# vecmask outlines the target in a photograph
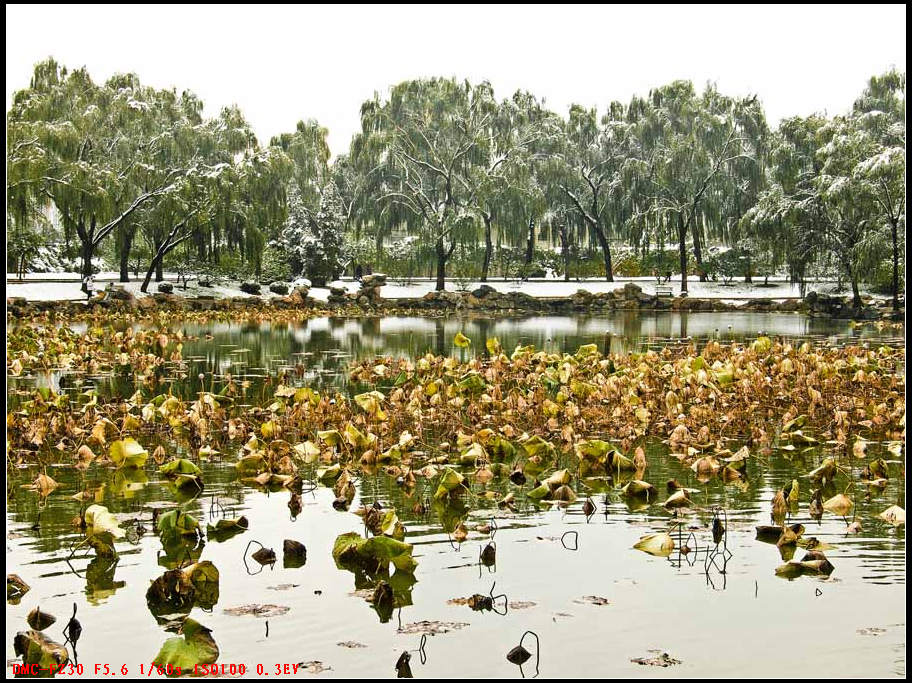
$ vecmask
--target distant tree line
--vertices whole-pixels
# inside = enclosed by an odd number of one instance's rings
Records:
[[[850,284],[857,304],[861,283],[874,284],[898,297],[904,283],[905,187],[905,74],[893,71],[872,78],[846,114],[786,118],[772,131],[757,97],[728,97],[709,84],[700,92],[688,81],[675,81],[600,112],[573,104],[563,118],[526,91],[498,101],[490,84],[438,78],[402,82],[361,105],[361,127],[347,153],[330,162],[326,129],[311,119],[261,145],[236,106],[207,119],[195,94],[144,87],[135,74],[118,75],[98,85],[84,69],[70,71],[50,59],[36,65],[30,87],[14,94],[7,127],[8,269],[24,270],[44,247],[75,257],[85,275],[100,254],[118,264],[122,282],[141,271],[144,291],[168,269],[287,280],[302,274],[318,282],[332,280],[355,261],[387,266],[402,276],[433,273],[439,290],[449,278],[541,274],[546,269],[570,276],[677,273],[685,291],[688,273],[727,279],[785,272],[797,283],[814,274],[834,275]],[[62,231],[58,236],[48,222],[52,205]]]

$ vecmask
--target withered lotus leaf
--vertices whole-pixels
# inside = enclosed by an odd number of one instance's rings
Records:
[[[674,540],[667,532],[661,532],[644,536],[632,547],[655,556],[666,557],[671,554],[675,546]]]

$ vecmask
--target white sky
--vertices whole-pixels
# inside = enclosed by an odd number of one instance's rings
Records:
[[[341,6],[104,6],[6,5],[6,47],[7,109],[14,91],[28,86],[34,63],[50,55],[69,67],[87,66],[92,77],[99,82],[118,72],[136,72],[144,84],[192,90],[203,99],[210,114],[227,104],[237,103],[263,143],[277,133],[293,130],[298,119],[315,118],[328,129],[332,154],[346,153],[351,136],[358,130],[360,104],[374,93],[405,79],[438,75],[490,81],[500,99],[523,87],[544,98],[549,107],[565,115],[571,102],[600,107],[678,78],[692,79],[698,88],[711,79],[728,95],[759,94],[773,126],[784,116],[824,111],[834,114],[846,111],[872,75],[893,66],[905,71],[906,10],[904,5],[734,7],[719,6]]]

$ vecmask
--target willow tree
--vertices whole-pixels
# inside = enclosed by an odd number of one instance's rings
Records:
[[[8,193],[20,214],[37,205],[37,199],[53,202],[59,212],[67,241],[74,235],[79,239],[83,275],[91,274],[93,257],[102,242],[143,206],[174,191],[174,182],[186,169],[182,167],[163,167],[151,183],[146,171],[165,142],[170,125],[179,125],[180,116],[162,103],[159,91],[141,86],[136,75],[118,75],[104,85],[94,84],[85,68],[69,72],[51,59],[36,66],[30,87],[14,94],[12,107],[8,115]]]
[[[331,181],[335,188],[337,199],[341,213],[342,228],[346,236],[350,235],[357,240],[361,235],[362,228],[370,222],[373,207],[375,203],[371,201],[371,195],[368,191],[367,185],[370,175],[357,165],[350,155],[343,154],[336,157],[331,166],[330,173]]]
[[[236,245],[246,246],[245,254],[257,268],[268,229],[277,229],[285,218],[285,198],[284,183],[292,171],[292,163],[287,155],[278,148],[260,150],[250,126],[235,107],[222,109],[219,117],[199,122],[176,136],[160,166],[165,168],[170,164],[186,165],[187,169],[175,184],[175,192],[139,215],[140,229],[153,254],[141,290],[146,292],[154,273],[160,281],[165,257],[181,244],[195,238],[204,243],[210,239],[213,230],[229,230]]]
[[[495,105],[490,84],[484,83],[476,86],[453,79],[408,80],[392,88],[389,99],[382,103],[378,95],[362,107],[362,136],[360,146],[380,151],[376,170],[380,195],[376,197],[382,207],[395,206],[416,219],[410,226],[422,240],[434,245],[437,291],[445,288],[446,266],[460,238],[468,238],[474,231],[472,218],[466,210],[467,176],[475,165],[484,163],[484,145]]]
[[[681,271],[681,290],[687,292],[687,237],[691,238],[694,255],[702,282],[706,278],[702,256],[701,214],[719,215],[717,209],[705,206],[714,198],[713,189],[720,184],[735,183],[758,159],[758,144],[764,126],[762,109],[755,98],[740,99],[722,96],[711,85],[698,97],[690,81],[677,81],[652,91],[647,99],[630,105],[640,111],[637,136],[641,145],[638,168],[643,203],[647,211],[663,216],[676,233]]]
[[[786,262],[791,282],[804,284],[809,264],[825,255],[824,240],[824,216],[818,208],[817,179],[820,173],[822,163],[817,154],[819,146],[817,134],[826,121],[824,117],[814,115],[807,117],[792,117],[783,120],[771,138],[768,163],[766,171],[767,181],[765,189],[761,191],[755,204],[745,213],[740,222],[740,232],[758,241],[772,256],[774,262]]]
[[[867,274],[875,271],[879,263],[890,255],[891,235],[891,220],[904,221],[901,207],[879,204],[886,197],[897,194],[904,200],[904,149],[894,156],[890,150],[876,151],[879,147],[861,127],[859,117],[833,117],[818,130],[820,172],[815,181],[816,195],[813,199],[825,222],[824,242],[851,283],[854,307],[861,307],[859,283]],[[894,263],[898,262],[898,254],[893,250]],[[898,176],[894,181],[889,180],[894,174]],[[898,298],[894,292],[894,306]]]
[[[546,154],[546,147],[560,125],[557,117],[543,108],[541,104],[530,92],[517,91],[512,98],[498,104],[479,148],[481,152],[479,163],[466,162],[464,173],[456,177],[465,184],[467,206],[483,221],[485,246],[480,280],[487,281],[493,253],[493,225],[499,221],[499,236],[510,233],[518,226],[530,222],[542,208],[541,193],[536,185],[534,172],[537,164]]]
[[[770,154],[769,188],[760,194],[757,203],[744,215],[743,226],[788,262],[791,275],[803,281],[806,266],[813,261],[833,260],[852,286],[854,306],[861,306],[859,283],[876,270],[882,259],[891,258],[894,306],[898,306],[899,268],[905,225],[905,173],[904,75],[892,72],[872,79],[849,115],[827,119],[821,116],[795,117],[783,120],[774,136]]]
[[[327,141],[328,130],[316,121],[311,119],[306,121],[298,121],[294,133],[284,133],[272,138],[269,147],[278,147],[294,162],[292,176],[297,188],[300,199],[304,206],[316,211],[320,205],[323,189],[329,181],[329,162],[330,152]]]
[[[628,202],[632,168],[629,161],[636,146],[633,127],[623,116],[624,107],[618,103],[613,103],[600,121],[595,109],[586,109],[578,105],[571,105],[568,121],[565,126],[563,143],[556,157],[559,163],[549,167],[549,182],[555,182],[571,202],[602,250],[607,281],[613,281],[613,261],[610,242],[612,238],[618,237],[628,217],[629,209]]]
[[[900,259],[904,257],[905,212],[905,75],[894,70],[871,78],[861,97],[855,102],[850,120],[852,133],[847,142],[851,156],[850,163],[854,162],[846,179],[859,200],[867,202],[879,228],[874,235],[887,231],[891,264],[891,288],[894,310],[899,308],[900,274]]]
[[[748,210],[756,204],[762,191],[766,188],[771,134],[762,110],[754,102],[755,110],[750,116],[741,119],[737,124],[742,127],[741,133],[748,137],[753,153],[745,156],[737,156],[728,162],[728,166],[717,178],[707,200],[703,203],[699,218],[703,235],[714,242],[726,244],[740,251],[744,258],[744,281],[750,284],[759,264],[765,265],[767,278],[778,259],[773,254],[768,245],[742,229],[741,219]],[[751,125],[749,129],[743,129],[745,121]]]
[[[571,265],[578,260],[578,248],[585,240],[588,228],[573,202],[561,188],[557,182],[552,182],[548,172],[560,171],[559,165],[557,169],[553,160],[539,166],[539,186],[543,194],[544,205],[547,207],[541,217],[542,228],[547,232],[551,243],[559,245],[562,263],[563,280],[569,281],[571,277]]]

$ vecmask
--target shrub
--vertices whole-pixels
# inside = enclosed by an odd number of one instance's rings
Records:
[[[286,281],[290,280],[292,275],[291,268],[284,250],[269,242],[264,249],[262,256],[261,275],[261,280],[267,282],[282,281]]]
[[[652,275],[658,277],[663,277],[670,273],[675,273],[680,270],[679,261],[679,256],[677,250],[671,249],[667,249],[663,251],[657,251],[651,252],[641,259],[641,273]]]
[[[640,261],[635,254],[624,254],[614,261],[613,265],[614,275],[622,277],[639,277],[642,273],[642,266]]]
[[[720,276],[725,284],[729,284],[734,278],[744,276],[748,273],[749,265],[749,259],[747,254],[742,249],[734,248],[713,255],[708,259],[704,261],[704,269],[709,276],[717,275]]]

